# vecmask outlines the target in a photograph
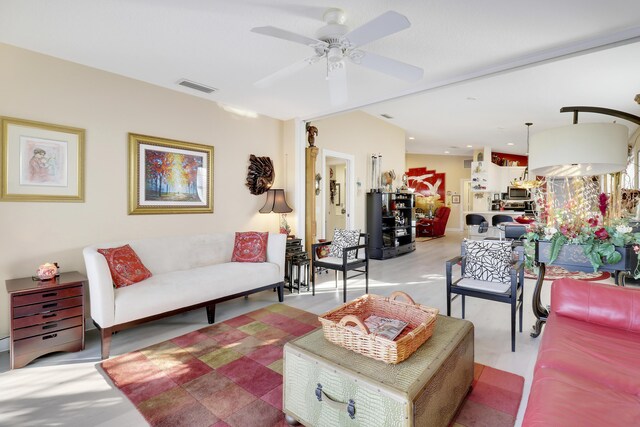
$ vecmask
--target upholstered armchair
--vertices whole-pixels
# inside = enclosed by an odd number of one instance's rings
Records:
[[[442,206],[436,210],[434,218],[423,218],[419,220],[416,226],[416,235],[419,237],[440,237],[444,236],[447,222],[450,214],[450,207]]]

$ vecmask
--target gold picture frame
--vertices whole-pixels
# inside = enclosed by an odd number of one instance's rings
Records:
[[[205,145],[144,135],[129,133],[129,214],[172,214],[195,213],[213,213],[213,169],[214,147]]]
[[[1,175],[2,179],[0,198],[4,201],[47,202],[84,202],[84,165],[83,160],[84,152],[85,130],[66,126],[8,117],[0,117],[0,123],[2,146]]]

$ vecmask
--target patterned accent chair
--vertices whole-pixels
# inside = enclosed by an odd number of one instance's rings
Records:
[[[446,225],[450,214],[451,208],[444,206],[438,207],[433,218],[423,218],[419,220],[416,226],[416,237],[443,237],[445,234]]]
[[[522,332],[523,311],[524,251],[522,246],[514,247],[511,241],[481,240],[471,240],[465,239],[462,244],[461,255],[446,262],[447,317],[451,315],[451,302],[461,295],[462,318],[465,319],[465,297],[473,297],[511,304],[511,333],[512,351],[515,351],[516,312],[519,312],[519,331]],[[454,280],[452,272],[453,266],[460,264],[460,278]]]
[[[315,295],[315,287],[316,269],[335,270],[336,289],[338,286],[338,271],[342,272],[343,282],[343,300],[346,304],[347,298],[347,279],[363,275],[365,275],[365,293],[368,293],[368,275],[369,257],[368,252],[369,234],[356,232],[356,240],[344,239],[344,234],[350,232],[347,230],[340,230],[336,229],[334,232],[334,237],[332,241],[325,241],[312,245],[311,255],[312,255],[311,279],[312,289],[312,295]],[[319,248],[329,247],[329,251],[328,256],[321,258],[318,256]],[[348,277],[349,271],[357,273]]]

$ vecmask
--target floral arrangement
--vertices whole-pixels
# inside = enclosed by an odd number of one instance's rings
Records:
[[[621,261],[622,255],[616,251],[616,247],[623,247],[631,245],[636,254],[640,254],[640,233],[632,233],[632,227],[620,219],[609,225],[604,225],[599,218],[592,217],[585,220],[578,217],[573,217],[565,215],[564,220],[557,227],[533,225],[525,237],[525,245],[526,264],[530,269],[533,265],[533,242],[542,239],[551,242],[550,263],[556,260],[564,244],[577,244],[582,245],[584,254],[589,260],[595,271],[606,264],[615,264]],[[634,278],[640,278],[640,257],[634,273]],[[601,199],[601,211],[604,204],[606,213],[606,200],[603,204]]]

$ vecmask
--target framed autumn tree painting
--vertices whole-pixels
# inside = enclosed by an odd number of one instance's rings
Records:
[[[129,191],[129,214],[165,214],[188,213],[213,213],[213,165],[214,147],[206,145],[129,133],[130,186]]]

